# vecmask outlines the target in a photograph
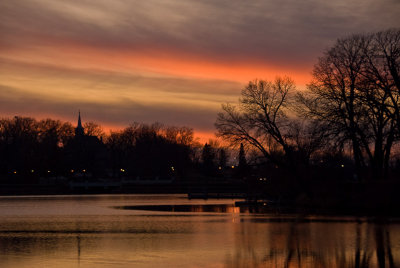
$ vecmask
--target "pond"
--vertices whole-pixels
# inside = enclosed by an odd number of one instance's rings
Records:
[[[0,268],[14,267],[175,267],[348,267],[400,267],[400,225],[397,219],[381,219],[373,222],[370,218],[342,216],[321,216],[273,213],[252,213],[234,206],[235,200],[188,200],[185,195],[72,195],[68,196],[38,196],[0,197]]]

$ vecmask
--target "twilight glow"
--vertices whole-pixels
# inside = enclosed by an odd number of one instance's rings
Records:
[[[309,82],[313,65],[321,54],[339,38],[355,33],[372,32],[400,26],[400,2],[392,0],[323,1],[267,0],[245,1],[229,0],[184,1],[172,0],[127,1],[123,0],[1,0],[0,8],[0,117],[19,115],[40,118],[48,117],[75,122],[77,112],[80,108],[85,121],[95,121],[108,128],[122,128],[135,121],[150,123],[156,121],[172,125],[193,127],[197,134],[207,136],[214,132],[213,124],[222,102],[236,102],[244,85],[255,78],[272,79],[278,75],[289,75],[301,89]]]

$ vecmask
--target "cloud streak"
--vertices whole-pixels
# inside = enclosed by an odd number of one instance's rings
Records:
[[[213,131],[213,125],[220,103],[237,99],[243,86],[250,80],[257,78],[273,79],[277,75],[290,75],[302,88],[309,81],[311,69],[318,56],[338,38],[354,33],[376,31],[400,25],[398,13],[400,2],[391,0],[376,1],[372,0],[338,1],[307,0],[303,1],[289,0],[273,1],[257,0],[246,2],[235,0],[172,1],[156,0],[141,1],[107,0],[83,0],[79,1],[61,0],[2,0],[0,4],[0,90],[2,115],[22,114],[58,116],[66,119],[79,108],[86,110],[89,118],[105,124],[123,125],[131,120],[149,122],[156,121],[191,126],[203,131]]]
[[[36,113],[40,118],[44,118],[51,114],[63,119],[75,122],[75,115],[77,110],[84,108],[85,121],[96,121],[101,118],[104,125],[111,128],[122,128],[134,122],[140,122],[151,123],[156,121],[172,125],[184,125],[193,127],[204,132],[210,131],[210,118],[213,122],[217,110],[209,107],[188,107],[173,105],[148,105],[132,100],[124,100],[119,102],[117,106],[110,103],[99,103],[82,100],[74,102],[59,100],[48,99],[44,97],[26,93],[18,89],[0,85],[0,111],[6,118],[14,115],[29,116]],[[26,107],[26,103],[32,104]],[[192,120],[196,117],[196,121]]]
[[[93,69],[71,69],[49,65],[20,62],[0,58],[0,69],[5,70],[0,75],[0,98],[1,114],[11,115],[15,114],[24,115],[37,115],[42,117],[50,114],[71,120],[76,110],[80,109],[90,116],[90,120],[100,120],[109,126],[122,127],[134,121],[145,122],[159,121],[170,124],[191,126],[203,131],[210,131],[221,103],[228,101],[235,101],[242,85],[236,82],[217,80],[203,80],[185,79],[174,77],[146,77],[116,72],[104,71]],[[17,72],[25,73],[23,80]]]

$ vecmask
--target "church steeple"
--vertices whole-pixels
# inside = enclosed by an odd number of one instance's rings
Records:
[[[84,134],[84,128],[82,127],[81,118],[80,111],[79,109],[78,122],[77,127],[75,129],[75,136],[83,136]]]

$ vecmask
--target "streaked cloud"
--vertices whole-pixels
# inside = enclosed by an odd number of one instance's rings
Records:
[[[86,114],[90,115],[90,120],[100,120],[108,125],[120,126],[137,121],[151,122],[156,121],[177,125],[189,125],[203,131],[210,130],[210,123],[217,113],[221,103],[228,101],[235,101],[242,85],[240,83],[220,80],[201,80],[161,77],[147,77],[115,72],[90,69],[71,69],[49,65],[20,62],[0,58],[0,69],[5,70],[0,75],[0,110],[2,114],[12,115],[37,114],[41,116],[52,114],[69,119],[74,120],[73,114],[79,109],[84,110]],[[16,71],[24,73],[23,79],[20,75],[15,76]]]
[[[52,116],[73,120],[72,116],[78,108],[83,109],[90,119],[107,125],[122,126],[131,121],[161,122],[192,126],[201,131],[213,131],[213,123],[221,102],[233,101],[237,99],[244,84],[255,78],[273,78],[277,75],[290,75],[302,88],[309,81],[311,69],[318,56],[338,38],[354,33],[376,31],[400,25],[400,2],[393,0],[336,1],[308,0],[302,1],[288,0],[272,1],[206,0],[202,1],[164,0],[133,1],[117,0],[57,0],[2,0],[0,4],[0,115],[25,114],[35,116]]]

